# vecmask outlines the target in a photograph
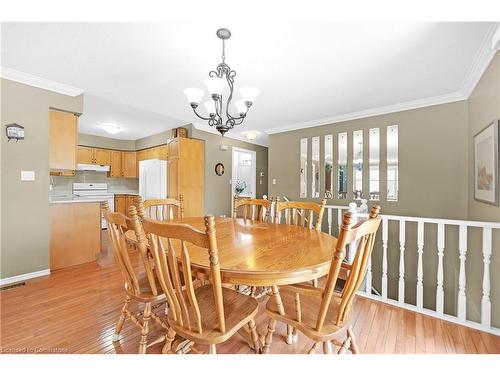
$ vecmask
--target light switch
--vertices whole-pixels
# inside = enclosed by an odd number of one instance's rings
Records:
[[[34,181],[35,179],[35,171],[21,171],[21,181]]]
[[[274,177],[272,180],[273,185],[277,184],[276,183],[276,179]]]
[[[262,185],[262,180],[259,180],[259,184]]]

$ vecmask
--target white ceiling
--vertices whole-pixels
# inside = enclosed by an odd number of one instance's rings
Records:
[[[183,94],[185,87],[203,87],[203,79],[220,61],[221,45],[214,32],[219,26],[229,27],[233,35],[226,45],[226,62],[236,71],[235,86],[249,85],[258,87],[261,93],[242,126],[230,132],[240,138],[241,131],[253,129],[269,133],[408,108],[462,99],[469,93],[484,60],[484,49],[498,24],[492,23],[408,23],[404,24],[336,23],[291,23],[241,22],[239,18],[235,24],[172,22],[164,23],[2,23],[2,66],[84,89],[86,94],[86,112],[82,118],[82,131],[98,134],[97,125],[110,118],[126,130],[119,135],[125,139],[134,139],[190,122],[203,126],[192,112]],[[256,142],[265,143],[265,134]]]

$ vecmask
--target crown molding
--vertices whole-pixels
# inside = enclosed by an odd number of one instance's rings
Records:
[[[466,98],[469,98],[471,94],[495,55],[497,50],[500,46],[500,23],[496,22],[491,25],[491,26],[486,34],[472,63],[462,83],[460,91]]]
[[[381,115],[415,109],[441,104],[444,104],[468,99],[459,92],[455,93],[447,94],[433,97],[404,102],[396,104],[373,108],[361,111],[354,112],[305,122],[297,123],[281,127],[270,128],[266,130],[266,134],[273,134],[319,126],[354,120]]]
[[[224,138],[228,138],[244,142],[246,143],[259,145],[264,147],[268,147],[267,140],[266,131],[260,136],[253,141],[250,141],[243,136],[233,133],[229,132],[224,135]],[[201,131],[217,135],[221,135],[216,129],[212,127],[208,127],[204,124],[200,124],[199,122],[193,122],[192,124],[195,129]]]
[[[0,75],[2,78],[39,88],[74,97],[80,95],[84,92],[84,89],[79,88],[68,85],[33,75],[2,66],[0,69]]]

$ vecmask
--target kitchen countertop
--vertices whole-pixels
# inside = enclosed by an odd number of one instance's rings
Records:
[[[70,193],[66,194],[61,194],[49,195],[49,204],[68,203],[90,203],[101,202],[103,199],[96,198],[94,199],[90,197],[82,197],[73,195]],[[107,193],[111,195],[138,195],[138,191],[128,190],[121,190],[119,191],[108,191]]]

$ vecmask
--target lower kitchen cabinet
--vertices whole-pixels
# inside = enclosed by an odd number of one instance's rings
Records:
[[[115,195],[115,212],[118,212],[128,216],[128,211],[130,206],[135,205],[136,205],[138,195],[130,195],[118,194],[120,195]]]

